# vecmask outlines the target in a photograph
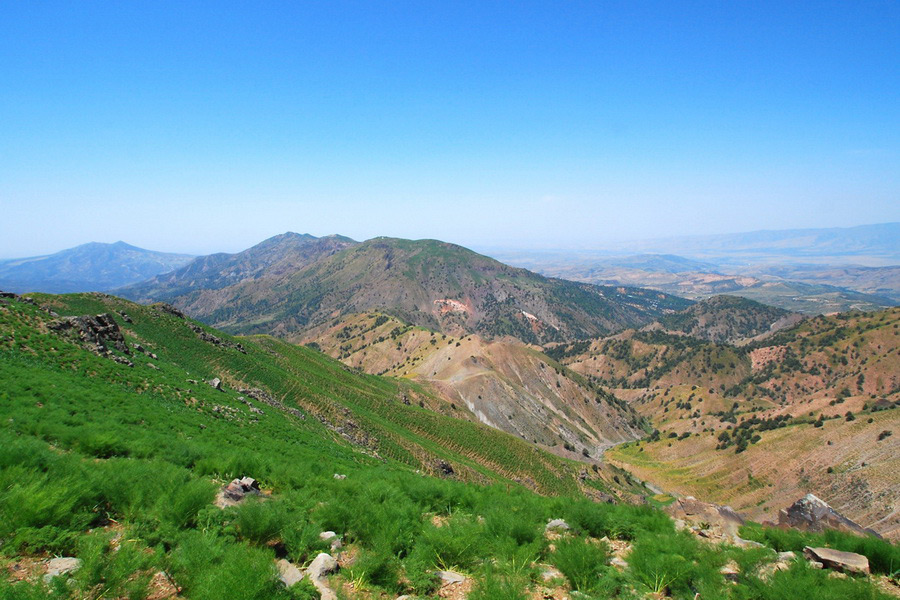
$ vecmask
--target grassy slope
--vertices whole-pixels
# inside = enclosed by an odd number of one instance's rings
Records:
[[[448,460],[463,479],[479,480],[516,479],[547,493],[577,491],[574,476],[575,467],[543,453],[516,438],[476,424],[453,420],[417,406],[422,391],[410,383],[356,373],[321,353],[264,336],[242,339],[246,354],[204,342],[188,327],[188,322],[151,307],[143,307],[110,297],[88,295],[39,298],[60,314],[88,314],[124,310],[135,322],[123,325],[130,341],[137,342],[160,357],[157,361],[138,355],[133,370],[109,361],[101,362],[110,379],[134,390],[151,389],[169,401],[183,402],[192,397],[202,404],[239,405],[236,389],[262,387],[287,406],[295,406],[315,416],[297,424],[298,428],[322,435],[319,419],[348,433],[359,430],[371,440],[370,447],[378,456],[396,460],[433,473],[439,460]],[[214,376],[224,380],[226,393],[216,392],[201,382]],[[37,338],[46,344],[55,344],[53,336]],[[411,406],[401,402],[403,397],[412,398]],[[158,371],[145,366],[149,362],[159,366]],[[201,380],[200,385],[188,383],[188,379]]]
[[[662,573],[674,598],[693,598],[696,589],[711,597],[794,599],[806,588],[825,600],[882,598],[863,580],[836,580],[798,565],[765,584],[753,574],[757,562],[773,560],[772,554],[715,548],[674,530],[670,521],[652,508],[598,504],[572,496],[556,499],[537,496],[516,485],[480,486],[419,476],[409,466],[437,455],[461,462],[459,472],[474,479],[500,479],[499,470],[543,480],[545,469],[526,457],[541,454],[507,435],[397,404],[394,395],[417,393],[401,382],[360,375],[319,354],[268,338],[240,339],[248,353],[202,342],[184,321],[159,310],[98,296],[42,297],[38,299],[61,313],[81,314],[123,309],[135,322],[124,325],[127,338],[159,356],[134,355],[131,368],[87,352],[76,342],[46,330],[52,317],[35,306],[14,301],[0,303],[0,562],[7,568],[0,584],[3,599],[147,597],[153,586],[170,579],[180,587],[183,598],[209,600],[231,597],[261,599],[314,598],[301,588],[288,593],[277,582],[272,560],[280,556],[302,565],[325,548],[317,533],[328,528],[339,532],[359,559],[348,575],[337,578],[355,598],[394,598],[399,592],[434,596],[433,569],[451,566],[474,576],[473,598],[523,598],[526,587],[539,594],[537,562],[555,564],[569,581],[557,584],[562,594],[575,587],[602,597],[625,598],[649,592]],[[217,484],[242,474],[259,478],[270,499],[223,511],[211,505]],[[376,452],[396,458],[383,460],[369,450],[345,443],[311,414],[349,416],[342,409],[350,408],[350,417],[381,435]],[[303,419],[251,400],[264,414],[252,413],[232,389],[240,383],[265,386],[275,397],[310,413]],[[41,586],[37,559],[53,555],[77,555],[84,563],[68,582],[58,578],[48,589]],[[607,555],[595,539],[604,536],[635,543],[624,573],[604,565]],[[576,528],[573,538],[551,547],[542,536],[543,524],[551,517],[564,517]],[[440,444],[454,441],[460,450],[473,440],[488,441],[487,451],[472,450],[470,465]],[[717,569],[731,557],[746,569],[737,587],[726,582]],[[187,381],[215,375],[226,380],[225,392]],[[541,455],[543,461],[560,468],[563,462]],[[9,585],[8,578],[37,581]],[[346,481],[332,478],[334,472],[348,474]],[[432,524],[436,514],[444,526]]]

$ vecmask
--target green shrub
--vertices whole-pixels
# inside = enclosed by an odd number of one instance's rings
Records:
[[[703,545],[685,531],[669,535],[647,535],[637,540],[632,551],[627,558],[632,576],[654,593],[667,592],[676,597],[692,597],[696,593],[700,593],[702,597],[716,597],[722,585],[722,578],[719,571],[725,559],[724,555],[709,546]]]
[[[258,545],[263,545],[278,538],[286,521],[285,512],[281,504],[276,501],[250,498],[235,509],[235,524],[237,532],[242,539]]]
[[[525,592],[526,582],[520,578],[503,573],[491,568],[487,568],[483,577],[477,582],[472,591],[468,596],[468,600],[527,600],[528,596]]]
[[[402,587],[399,583],[400,569],[400,561],[395,557],[382,553],[370,551],[363,551],[358,557],[350,569],[352,579],[360,579],[366,583],[396,594],[402,592]]]
[[[603,543],[596,543],[579,538],[561,539],[557,544],[555,552],[551,555],[551,559],[556,566],[564,575],[573,589],[584,592],[589,592],[597,587],[600,577],[609,558],[609,547]]]

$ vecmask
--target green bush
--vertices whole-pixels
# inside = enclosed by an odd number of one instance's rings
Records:
[[[710,546],[704,545],[684,531],[669,535],[648,535],[638,539],[627,559],[632,576],[653,593],[668,593],[676,597],[693,598],[695,593],[700,593],[702,597],[716,597],[723,584],[719,569],[725,562],[725,556]]]
[[[596,588],[609,558],[609,547],[603,543],[597,543],[579,538],[560,539],[555,551],[551,556],[551,560],[567,579],[573,589],[584,592],[589,592]]]

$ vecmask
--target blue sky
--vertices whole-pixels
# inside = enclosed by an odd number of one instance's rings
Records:
[[[41,254],[89,241],[125,241],[152,249],[189,252],[236,251],[287,229],[321,235],[432,237],[474,246],[589,247],[620,239],[787,228],[843,226],[900,220],[900,3],[896,2],[165,2],[0,2],[0,258]]]

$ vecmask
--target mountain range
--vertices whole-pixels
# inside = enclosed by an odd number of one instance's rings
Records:
[[[270,333],[289,336],[352,314],[381,310],[411,324],[454,335],[476,333],[491,338],[509,336],[529,344],[597,336],[622,328],[647,324],[658,316],[689,306],[690,302],[674,296],[636,288],[591,285],[544,277],[526,270],[514,268],[460,246],[434,240],[406,240],[394,238],[375,238],[358,244],[342,237],[318,238],[289,233],[265,241],[241,253],[201,258],[175,272],[115,291],[120,295],[137,301],[168,301],[207,323],[237,333]],[[269,268],[270,260],[290,268]],[[272,259],[289,255],[290,259]]]
[[[166,253],[142,249],[120,241],[112,244],[98,243],[88,243],[50,255],[18,259],[0,260],[0,289],[17,293],[32,292],[63,293],[107,290],[142,281],[161,273],[179,268],[195,258],[189,255]]]

